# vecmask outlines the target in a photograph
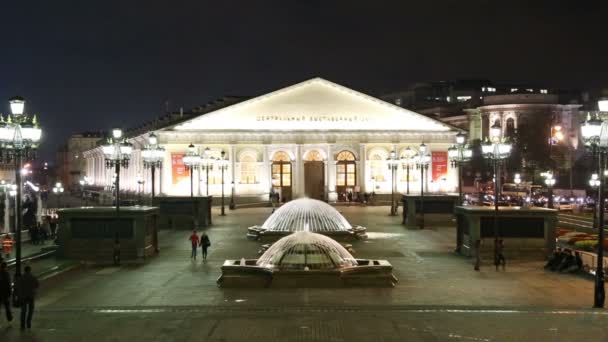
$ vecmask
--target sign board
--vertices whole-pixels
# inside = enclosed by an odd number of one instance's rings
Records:
[[[187,179],[190,175],[189,170],[184,163],[183,160],[184,153],[171,153],[172,171],[172,184],[176,184],[180,183],[183,179]]]
[[[442,178],[447,177],[448,169],[448,155],[447,151],[433,151],[432,154],[432,181],[438,181]]]

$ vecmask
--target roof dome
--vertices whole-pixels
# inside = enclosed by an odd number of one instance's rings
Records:
[[[268,231],[281,232],[308,231],[320,233],[352,231],[352,227],[348,221],[332,206],[324,202],[315,199],[305,198],[300,198],[286,203],[274,212],[264,223],[261,228]]]
[[[344,247],[334,240],[326,236],[308,231],[300,231],[287,236],[279,240],[270,247],[257,261],[257,265],[266,268],[285,270],[320,270],[337,269],[359,265],[353,257]]]

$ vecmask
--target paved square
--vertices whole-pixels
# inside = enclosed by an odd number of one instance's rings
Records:
[[[270,208],[241,209],[229,212],[227,217],[215,217],[214,226],[206,230],[212,241],[208,261],[190,261],[189,231],[173,231],[160,233],[161,254],[143,265],[130,265],[117,268],[86,268],[46,283],[40,294],[34,334],[42,334],[49,340],[74,339],[89,330],[92,340],[131,340],[146,336],[147,340],[291,341],[361,340],[396,341],[408,336],[412,340],[449,340],[509,341],[513,337],[536,336],[558,340],[566,336],[574,337],[599,331],[608,321],[604,311],[591,311],[593,283],[589,278],[543,271],[543,261],[510,260],[506,271],[496,272],[488,260],[480,272],[475,272],[469,259],[454,254],[455,228],[439,227],[422,230],[407,230],[400,223],[400,217],[388,216],[388,207],[337,207],[352,224],[367,226],[370,239],[353,243],[355,257],[385,259],[392,263],[399,281],[395,288],[311,289],[219,289],[215,283],[224,259],[257,258],[260,243],[245,239],[246,227],[263,222],[270,213]],[[9,330],[5,336],[17,338],[18,332]]]

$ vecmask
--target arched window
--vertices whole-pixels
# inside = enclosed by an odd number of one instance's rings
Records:
[[[506,121],[506,125],[505,136],[508,137],[513,137],[515,134],[515,122],[513,118],[508,118]]]
[[[341,200],[346,200],[345,193],[354,191],[356,184],[356,178],[357,174],[356,167],[355,157],[353,153],[349,151],[341,151],[336,157],[337,161],[336,166],[336,190],[338,193],[338,198]]]
[[[373,153],[369,158],[370,168],[370,177],[375,181],[376,181],[380,182],[385,180],[384,177],[384,161],[381,155],[377,153]]]
[[[278,193],[280,198],[280,201],[285,202],[291,200],[291,175],[292,171],[291,166],[291,159],[287,153],[283,151],[279,151],[274,153],[271,167],[271,177],[272,177],[271,181],[274,191]]]
[[[282,151],[277,151],[273,156],[273,160],[274,162],[283,161],[289,162],[291,160],[289,156],[286,152]]]
[[[257,161],[255,156],[252,153],[242,154],[239,161],[240,163],[240,184],[253,184],[257,183]]]
[[[306,154],[305,161],[323,161],[324,159],[320,152],[316,150],[311,150]]]

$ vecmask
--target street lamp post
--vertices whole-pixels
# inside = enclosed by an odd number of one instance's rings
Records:
[[[499,234],[498,219],[498,203],[500,196],[500,190],[499,186],[500,176],[500,163],[507,158],[511,154],[512,145],[501,137],[502,133],[501,127],[497,122],[490,128],[490,139],[487,139],[482,145],[482,152],[485,158],[491,161],[493,165],[495,178],[494,183],[494,221],[493,225],[494,235],[494,254],[495,260],[497,260],[498,254],[498,238]]]
[[[225,151],[222,150],[220,159],[218,159],[217,163],[219,168],[221,171],[221,216],[225,216],[224,192],[224,173],[228,168],[228,162],[225,158]]]
[[[556,181],[554,177],[552,172],[548,172],[546,173],[545,184],[547,185],[548,189],[548,208],[552,209],[554,208],[553,189],[554,184],[555,186]]]
[[[235,191],[235,184],[233,179],[231,182],[231,194],[229,208],[230,210],[234,210],[236,207],[234,199]]]
[[[211,156],[211,152],[209,147],[207,147],[204,151],[202,157],[200,161],[202,170],[204,170],[206,174],[206,196],[209,196],[209,171],[213,169],[213,165],[215,164],[215,159]]]
[[[401,161],[402,167],[406,172],[406,194],[410,194],[410,171],[413,167],[414,162],[414,158],[415,152],[408,146],[403,153],[400,160]]]
[[[141,174],[138,174],[136,181],[138,185],[138,201],[139,205],[142,205],[142,197],[143,187],[145,183],[145,181]]]
[[[390,214],[391,216],[395,216],[397,211],[396,208],[394,196],[395,194],[395,185],[396,171],[398,167],[398,164],[399,160],[397,159],[395,150],[392,150],[389,157],[387,161],[388,167],[391,172],[391,203]]]
[[[107,144],[102,146],[102,149],[105,157],[106,167],[110,169],[114,167],[115,177],[116,205],[116,217],[117,225],[120,225],[120,167],[128,168],[129,162],[132,152],[132,146],[123,136],[122,130],[118,128],[114,128],[112,131],[112,135],[107,140]]]
[[[200,156],[196,152],[195,146],[191,143],[188,147],[188,151],[184,157],[183,156],[183,161],[185,165],[189,168],[190,175],[191,191],[191,198],[193,198],[194,191],[193,186],[193,180],[194,170],[199,167],[200,161]]]
[[[156,135],[152,132],[148,137],[148,145],[142,150],[142,154],[143,164],[144,168],[149,168],[151,172],[151,198],[154,202],[155,194],[155,172],[156,168],[161,168],[165,154],[164,148],[160,147],[158,143],[158,139]]]
[[[421,175],[420,173],[421,201],[420,211],[421,217],[421,222],[420,229],[424,229],[424,223],[425,225],[424,218],[424,174],[427,169],[431,159],[428,153],[428,149],[426,144],[422,143],[419,147],[419,153],[415,156],[415,160],[416,168],[421,170]]]
[[[592,189],[597,190],[599,186],[601,181],[600,181],[597,173],[592,173],[590,181],[589,179],[589,183]],[[596,229],[597,227],[597,207],[599,203],[595,203],[594,207],[593,208],[593,228]]]
[[[57,197],[57,207],[60,208],[61,208],[61,195],[63,194],[64,190],[63,186],[62,186],[61,182],[56,182],[55,186],[53,188],[53,193],[55,193]]]
[[[465,163],[470,161],[472,157],[472,150],[466,142],[466,135],[461,132],[456,135],[456,144],[449,148],[448,149],[448,156],[450,160],[453,167],[457,167],[458,173],[459,204],[463,204],[462,178],[462,165]]]
[[[6,116],[0,115],[0,147],[1,159],[7,163],[14,162],[16,185],[16,225],[15,229],[16,239],[16,275],[21,275],[21,227],[22,223],[21,208],[22,182],[21,175],[21,171],[23,159],[33,159],[41,137],[42,132],[38,125],[37,119],[35,115],[31,116],[24,114],[25,105],[25,101],[22,97],[16,96],[9,99],[11,113]]]
[[[591,150],[594,159],[598,160],[598,175],[604,175],[604,163],[606,156],[606,151],[608,148],[608,122],[600,120],[599,115],[594,117],[588,117],[581,127],[581,134],[586,146]],[[603,308],[605,301],[604,267],[603,263],[604,247],[604,204],[605,199],[604,192],[604,181],[597,181],[598,190],[597,217],[598,240],[597,249],[597,263],[595,273],[594,302],[593,308]],[[601,99],[598,104],[600,112],[608,112],[608,99]]]

